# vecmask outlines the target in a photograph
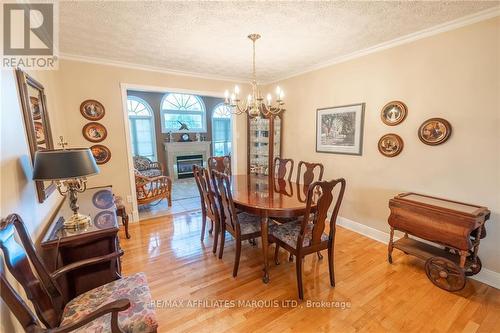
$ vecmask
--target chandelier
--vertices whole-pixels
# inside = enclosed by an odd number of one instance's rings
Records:
[[[271,115],[277,115],[284,111],[284,104],[283,100],[284,94],[283,90],[278,86],[276,89],[276,99],[273,104],[272,95],[268,93],[265,101],[261,94],[256,77],[255,52],[255,43],[261,36],[258,34],[251,34],[247,36],[253,42],[253,70],[251,83],[252,93],[248,95],[246,101],[241,101],[240,96],[240,90],[237,84],[234,88],[234,91],[230,94],[226,89],[225,94],[225,98],[224,105],[226,106],[226,110],[230,113],[239,115],[245,113],[251,118],[261,117],[262,116],[267,118]]]

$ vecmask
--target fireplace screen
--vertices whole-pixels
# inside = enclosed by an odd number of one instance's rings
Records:
[[[179,156],[176,158],[177,166],[177,171],[178,177],[179,179],[186,178],[194,177],[192,169],[193,164],[194,165],[198,165],[203,166],[203,156],[201,155],[190,155],[186,156]]]

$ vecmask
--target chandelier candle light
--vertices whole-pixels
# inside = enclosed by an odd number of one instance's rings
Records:
[[[284,101],[283,103],[284,94],[283,90],[278,86],[276,89],[276,100],[273,104],[271,93],[268,93],[265,101],[261,94],[257,81],[256,74],[255,47],[255,43],[261,36],[258,34],[251,34],[247,37],[253,42],[253,70],[251,83],[252,91],[248,96],[245,102],[242,102],[240,98],[240,88],[236,85],[233,92],[232,91],[231,96],[227,90],[225,92],[225,100],[224,104],[229,113],[235,114],[239,115],[245,113],[251,118],[258,118],[262,116],[266,118],[272,115],[277,115],[284,111]]]

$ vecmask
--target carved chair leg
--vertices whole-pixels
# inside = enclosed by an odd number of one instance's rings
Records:
[[[233,277],[236,277],[238,272],[240,258],[241,252],[241,239],[237,239],[235,240],[236,244],[235,259],[233,271]]]
[[[394,260],[392,260],[393,244],[394,233],[394,229],[395,228],[391,227],[390,232],[390,237],[388,245],[388,261],[391,265],[393,261]]]
[[[300,300],[303,300],[303,294],[302,275],[302,262],[301,258],[297,258],[296,263],[296,267],[297,281],[299,297]]]
[[[275,246],[275,250],[274,257],[275,265],[280,265],[279,258],[279,245],[276,241]]]
[[[328,256],[329,270],[330,282],[332,287],[336,286],[335,285],[334,266],[334,260],[333,255],[334,257],[333,249],[333,245],[328,247]]]
[[[217,250],[219,234],[220,224],[218,221],[215,221],[214,224],[215,224],[214,228],[213,241],[213,248],[212,252],[215,254],[216,254]]]
[[[204,240],[205,231],[207,219],[205,212],[202,212],[202,221],[201,238],[202,243]]]
[[[215,221],[211,220],[211,228],[209,230],[209,234],[212,234],[214,227],[214,222]]]
[[[317,254],[318,259],[321,260],[323,259],[323,257],[320,251],[318,251]]]
[[[224,249],[225,239],[225,230],[224,225],[221,229],[221,240],[219,252],[219,259],[222,259]]]

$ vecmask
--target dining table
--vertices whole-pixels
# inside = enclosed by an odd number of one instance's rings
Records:
[[[251,175],[235,175],[231,176],[231,181],[232,197],[236,208],[241,211],[258,216],[261,218],[261,230],[262,246],[264,266],[263,282],[268,283],[270,279],[269,275],[268,252],[269,241],[268,236],[268,228],[270,219],[275,218],[283,218],[279,221],[290,221],[305,214],[307,197],[308,186],[290,181],[285,179],[274,178],[274,176],[249,174]],[[311,212],[315,212],[316,206],[314,201],[311,206]]]

